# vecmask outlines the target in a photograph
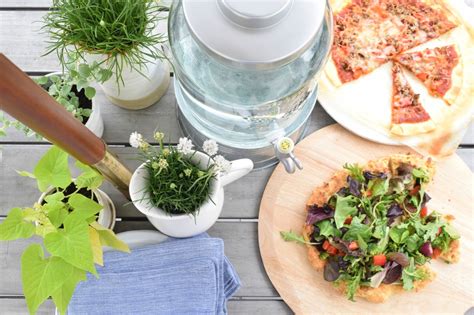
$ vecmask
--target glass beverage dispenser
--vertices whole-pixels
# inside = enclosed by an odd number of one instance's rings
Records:
[[[305,125],[316,103],[318,75],[324,66],[332,43],[332,15],[328,2],[321,0],[175,0],[172,5],[169,20],[169,37],[175,73],[175,92],[178,105],[179,123],[186,133],[197,144],[210,137],[219,143],[221,152],[231,159],[246,157],[252,159],[257,168],[267,166],[282,160],[289,173],[301,166],[291,152],[293,147],[293,141],[298,141],[303,135]]]

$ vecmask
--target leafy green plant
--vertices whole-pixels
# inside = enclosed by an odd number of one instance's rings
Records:
[[[78,282],[86,280],[87,271],[97,276],[95,264],[103,265],[103,255],[102,246],[109,246],[121,251],[129,252],[128,246],[117,238],[112,230],[105,228],[96,222],[99,213],[103,207],[98,202],[92,190],[98,188],[102,183],[103,179],[101,175],[88,166],[76,161],[76,167],[83,172],[73,180],[68,162],[68,155],[58,148],[53,146],[39,161],[32,173],[24,171],[19,172],[20,175],[36,179],[39,190],[43,192],[48,192],[42,203],[35,203],[32,207],[20,208],[13,208],[5,219],[0,225],[0,240],[7,241],[38,236],[43,239],[43,246],[37,243],[30,245],[24,252],[21,258],[23,290],[30,313],[35,313],[39,306],[51,296],[59,311],[64,314]],[[43,247],[47,250],[48,255],[45,255]]]
[[[163,143],[164,134],[159,132],[155,133],[154,137],[159,143],[159,148],[152,147],[148,142],[146,142],[141,134],[135,132],[130,135],[130,143],[132,147],[139,148],[142,156],[145,161],[145,166],[148,171],[148,182],[146,188],[146,195],[150,204],[161,209],[170,214],[195,214],[201,205],[210,198],[210,183],[220,171],[224,172],[229,169],[230,163],[221,156],[217,155],[218,145],[212,140],[205,141],[203,148],[206,153],[210,156],[214,156],[214,163],[209,163],[206,169],[201,169],[191,161],[195,153],[191,140],[184,138],[179,138],[179,144],[175,147],[170,145],[165,147]]]
[[[70,67],[71,63],[86,63],[85,54],[99,54],[107,57],[101,63],[101,68],[114,73],[119,86],[124,83],[122,73],[124,65],[140,72],[142,65],[149,61],[164,58],[164,54],[160,50],[159,45],[167,40],[165,35],[156,31],[159,21],[167,18],[159,13],[169,10],[154,1],[144,0],[54,0],[53,5],[44,18],[44,28],[49,34],[51,39],[47,54],[56,52],[63,67]]]

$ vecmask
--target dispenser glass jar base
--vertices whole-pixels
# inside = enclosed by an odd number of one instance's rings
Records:
[[[226,129],[218,125],[214,124],[215,121],[212,113],[195,112],[196,110],[205,109],[194,102],[190,103],[190,100],[184,96],[178,82],[175,79],[175,92],[178,105],[177,110],[178,120],[183,133],[195,143],[202,143],[207,139],[215,139],[219,144],[219,151],[229,160],[244,158],[248,158],[253,161],[255,169],[260,169],[271,166],[279,162],[275,154],[275,150],[273,142],[282,137],[288,137],[297,142],[302,139],[305,133],[307,123],[316,103],[317,95],[317,88],[313,90],[304,103],[297,119],[290,125],[283,129],[278,128],[272,133],[265,133],[259,134],[258,130],[248,128],[243,132],[242,128],[235,128],[229,123]],[[211,117],[209,121],[204,118]]]

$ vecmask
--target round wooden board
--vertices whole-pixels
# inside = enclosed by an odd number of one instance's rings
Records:
[[[261,202],[258,227],[260,251],[266,271],[277,291],[296,314],[359,313],[407,314],[422,313],[426,314],[445,313],[462,314],[474,305],[474,279],[473,200],[473,174],[457,154],[437,163],[436,175],[427,190],[432,198],[428,206],[443,213],[452,213],[456,218],[454,225],[461,235],[461,258],[459,263],[450,265],[437,261],[431,262],[431,267],[437,274],[436,279],[424,289],[419,292],[406,292],[393,296],[384,304],[373,304],[362,299],[352,302],[333,288],[331,283],[324,281],[322,273],[312,268],[308,260],[306,247],[292,242],[284,242],[279,232],[292,230],[300,233],[305,219],[305,205],[313,189],[327,181],[335,171],[340,170],[346,162],[364,164],[368,161],[397,153],[417,154],[408,147],[382,145],[370,142],[350,133],[338,125],[331,125],[312,134],[296,146],[295,154],[303,163],[305,169],[292,175],[286,173],[281,164],[276,168],[267,185]]]

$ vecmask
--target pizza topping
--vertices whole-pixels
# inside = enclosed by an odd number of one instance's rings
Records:
[[[419,99],[419,94],[415,94],[398,64],[394,63],[392,70],[393,89],[392,94],[392,124],[417,123],[429,120],[430,118],[429,114],[424,109]]]
[[[415,76],[423,82],[431,94],[438,97],[443,97],[452,85],[452,74],[453,70],[459,62],[459,56],[454,45],[447,46],[432,48],[428,48],[422,51],[406,53],[396,57],[396,61],[406,67],[415,74]]]
[[[368,1],[354,0],[335,15],[335,35],[332,53],[332,58],[336,66],[340,81],[344,83],[354,80],[385,63],[398,54],[445,33],[457,25],[448,20],[444,13],[427,5],[420,0],[401,0]]]
[[[357,165],[346,165],[347,175],[359,182],[360,195],[351,194],[348,181],[344,185],[344,197],[337,192],[329,197],[326,204],[330,208],[335,210],[334,216],[327,218],[305,227],[305,231],[310,228],[310,243],[301,238],[284,236],[293,232],[282,232],[283,239],[297,241],[317,249],[319,256],[324,262],[324,278],[328,281],[344,284],[348,298],[352,300],[360,287],[377,287],[383,284],[403,285],[406,290],[412,290],[414,281],[426,279],[429,275],[424,270],[423,266],[435,256],[433,248],[437,248],[436,258],[451,250],[451,245],[459,236],[450,223],[435,211],[424,217],[419,216],[425,200],[425,187],[432,175],[427,169],[401,163],[388,170],[377,172],[363,169]],[[411,196],[410,191],[419,186],[417,194]],[[321,208],[326,205],[315,205],[308,207],[310,209]],[[396,220],[392,220],[390,213],[396,215]],[[365,192],[369,190],[373,192],[369,197]],[[351,216],[350,222],[345,219]],[[437,233],[441,227],[441,234]]]

